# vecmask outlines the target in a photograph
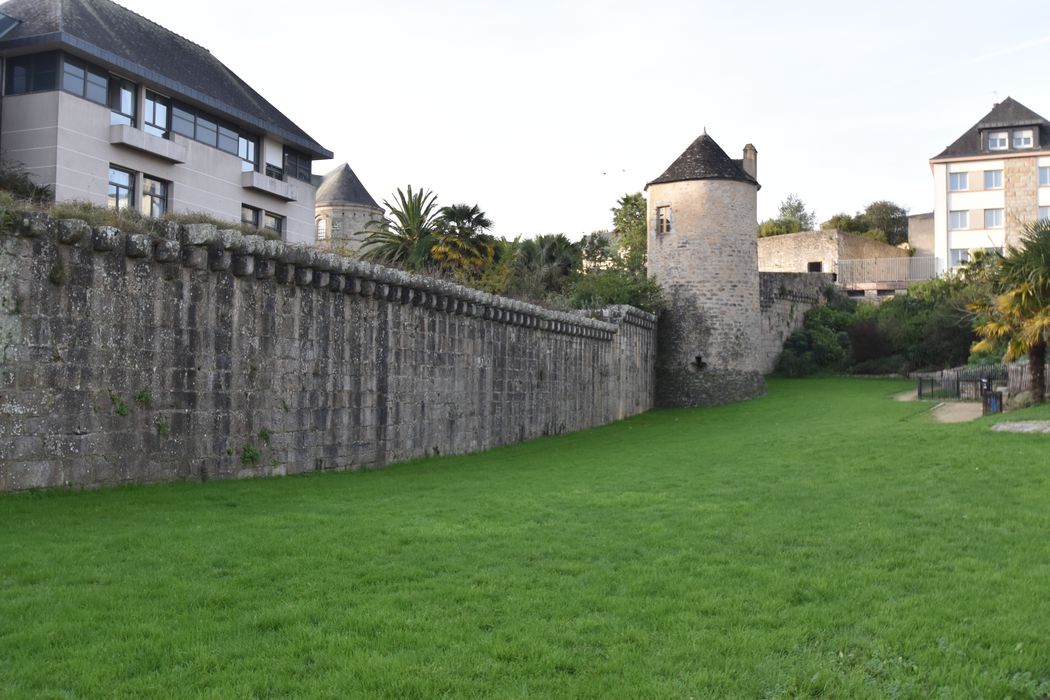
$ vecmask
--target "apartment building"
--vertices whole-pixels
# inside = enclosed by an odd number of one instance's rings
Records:
[[[976,250],[1000,250],[1019,241],[1026,224],[1038,219],[1050,217],[1050,128],[1044,118],[1010,97],[995,105],[992,110],[941,153],[930,160],[935,186],[934,232],[933,241],[938,273],[958,267]]]
[[[22,164],[38,183],[52,186],[57,201],[80,200],[117,208],[132,207],[151,217],[170,212],[197,212],[271,231],[289,242],[312,243],[315,237],[315,185],[311,180],[312,160],[332,158],[331,154],[204,48],[109,0],[10,0],[0,6],[0,55],[3,85],[0,118],[0,144],[5,162]]]

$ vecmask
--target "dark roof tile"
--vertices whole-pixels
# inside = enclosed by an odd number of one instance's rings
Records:
[[[1039,143],[1045,148],[1050,137],[1050,125],[1045,118],[1026,107],[1012,98],[1008,97],[1001,102],[994,105],[992,110],[943,151],[932,160],[983,155],[990,153],[984,147],[981,134],[984,130],[1028,126],[1039,128],[1040,136]],[[1004,151],[995,153],[1007,154],[1011,151]]]
[[[647,185],[680,181],[715,179],[734,180],[758,185],[757,181],[743,170],[740,160],[732,160],[705,131],[672,164],[664,173]]]
[[[319,205],[340,203],[366,205],[379,209],[379,206],[367,191],[364,186],[348,164],[344,164],[325,175],[317,192],[315,202]]]

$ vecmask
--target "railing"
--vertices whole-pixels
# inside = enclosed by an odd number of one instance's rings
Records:
[[[936,274],[936,257],[911,257],[839,260],[837,266],[838,276],[837,281],[839,285],[848,288],[867,284],[890,283],[908,283],[932,279]]]
[[[917,394],[919,399],[955,399],[976,401],[981,399],[982,394],[981,387],[982,380],[986,380],[989,389],[1008,382],[1008,367],[1001,365],[984,365],[963,367],[916,375],[917,385]],[[1009,367],[1010,380],[1013,374],[1013,367]]]

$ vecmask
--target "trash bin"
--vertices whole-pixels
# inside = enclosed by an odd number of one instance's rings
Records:
[[[1001,391],[987,391],[982,398],[982,415],[994,414],[1003,412],[1003,396]]]

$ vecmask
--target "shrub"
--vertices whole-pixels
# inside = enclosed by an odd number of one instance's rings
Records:
[[[655,313],[662,308],[662,294],[659,286],[654,279],[649,277],[643,272],[639,273],[615,267],[601,270],[591,270],[575,276],[571,284],[568,295],[570,304],[576,308],[598,308],[615,304],[629,305]]]

